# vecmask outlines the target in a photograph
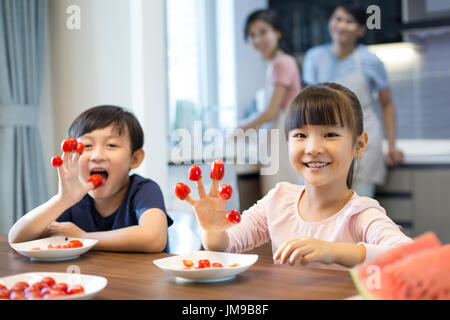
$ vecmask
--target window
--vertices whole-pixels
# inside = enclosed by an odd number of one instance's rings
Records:
[[[181,128],[193,131],[194,121],[202,121],[202,129],[215,128],[223,129],[233,127],[236,122],[235,115],[236,115],[233,44],[234,40],[233,27],[233,1],[193,0],[167,0],[167,29],[168,73],[169,132]]]

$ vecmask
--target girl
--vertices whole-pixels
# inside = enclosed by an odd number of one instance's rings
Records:
[[[364,154],[369,135],[363,130],[363,118],[361,106],[354,93],[341,85],[330,83],[323,83],[305,88],[292,102],[286,116],[285,131],[288,142],[289,160],[293,168],[305,181],[305,185],[296,185],[284,182],[278,184],[262,199],[243,213],[241,224],[232,225],[225,219],[225,201],[217,197],[218,181],[214,179],[208,196],[201,181],[197,182],[200,199],[196,201],[190,197],[186,199],[192,206],[202,229],[202,243],[207,250],[233,252],[243,252],[259,246],[271,240],[274,260],[281,263],[302,264],[340,268],[347,268],[372,259],[382,252],[411,240],[400,231],[376,200],[359,196],[351,189],[354,168],[358,168],[358,161]]]
[[[386,173],[385,162],[390,166],[395,166],[403,160],[403,153],[396,148],[396,114],[391,95],[385,67],[375,54],[370,53],[365,45],[357,43],[364,36],[366,29],[366,9],[357,1],[341,1],[334,10],[328,25],[331,42],[311,49],[306,52],[303,65],[303,79],[308,84],[330,81],[340,83],[353,91],[357,96],[363,108],[364,120],[364,126],[370,137],[369,143],[366,148],[366,155],[362,160],[360,169],[356,176],[354,189],[361,195],[373,197],[376,185],[380,185],[384,183]],[[372,94],[376,92],[382,111],[386,138],[388,142],[388,151],[384,160],[382,150],[383,128],[375,112],[375,102]]]
[[[256,129],[261,127],[268,128],[281,129],[284,122],[284,118],[288,104],[300,90],[301,84],[301,78],[299,69],[294,57],[288,54],[289,51],[283,37],[283,31],[280,19],[276,12],[270,9],[256,11],[249,15],[246,22],[244,32],[244,37],[246,41],[250,40],[251,45],[264,59],[268,63],[265,82],[265,109],[255,118],[237,128],[245,131],[248,129]],[[279,182],[284,181],[289,181],[293,183],[299,182],[287,159],[287,144],[281,133],[278,140],[270,142],[278,144],[279,152],[279,169],[276,175],[261,175],[261,188],[264,195]]]

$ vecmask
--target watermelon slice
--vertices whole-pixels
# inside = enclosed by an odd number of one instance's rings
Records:
[[[363,297],[367,299],[425,299],[431,297],[438,297],[440,299],[445,296],[445,292],[433,295],[431,292],[437,288],[437,284],[432,284],[436,277],[442,277],[447,280],[448,267],[450,260],[450,250],[448,249],[449,245],[443,246],[437,237],[433,232],[428,232],[416,238],[412,242],[393,249],[381,255],[372,261],[355,267],[350,272],[353,280],[358,290]],[[425,282],[428,291],[422,291],[417,286],[423,286]],[[445,288],[450,288],[450,281],[442,282]],[[443,262],[436,264],[431,263],[431,261],[442,261]],[[409,274],[405,279],[402,275]],[[432,291],[430,286],[434,286]],[[423,272],[427,269],[427,273]]]

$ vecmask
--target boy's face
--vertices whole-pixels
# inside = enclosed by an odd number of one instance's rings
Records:
[[[104,179],[103,185],[96,189],[89,192],[92,197],[96,199],[106,199],[112,197],[122,190],[129,183],[129,170],[137,167],[140,163],[136,167],[132,154],[130,137],[127,129],[121,136],[113,124],[108,127],[92,131],[78,138],[85,146],[83,154],[79,157],[79,176],[83,183],[87,183],[88,177],[97,172],[102,175]]]

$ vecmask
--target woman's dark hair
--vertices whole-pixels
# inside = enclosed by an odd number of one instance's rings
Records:
[[[347,88],[336,83],[330,83],[326,82],[309,86],[304,89],[291,101],[287,112],[285,124],[285,131],[286,139],[289,139],[289,132],[294,129],[307,125],[339,126],[348,128],[353,137],[353,143],[356,144],[357,139],[363,132],[363,112],[359,101],[355,94]],[[354,167],[355,160],[353,160],[347,176],[347,185],[350,189],[353,183]]]
[[[71,125],[68,132],[68,137],[75,137],[77,138],[92,131],[105,128],[111,125],[114,125],[117,132],[120,136],[126,133],[127,128],[130,139],[132,154],[143,147],[144,135],[142,128],[135,116],[129,111],[117,106],[107,105],[101,105],[88,109],[78,116]]]
[[[339,1],[335,8],[333,12],[338,8],[342,8],[353,16],[356,21],[359,25],[366,25],[366,21],[367,17],[366,8],[362,5],[361,1],[355,0],[342,0],[344,1]]]
[[[276,11],[272,9],[261,9],[253,12],[248,16],[245,23],[244,32],[244,40],[247,41],[249,36],[250,28],[251,24],[256,21],[260,20],[264,21],[272,26],[275,30],[280,32],[282,35],[280,41],[279,39],[278,47],[286,53],[291,53],[292,50],[285,37],[282,24],[280,17]]]

